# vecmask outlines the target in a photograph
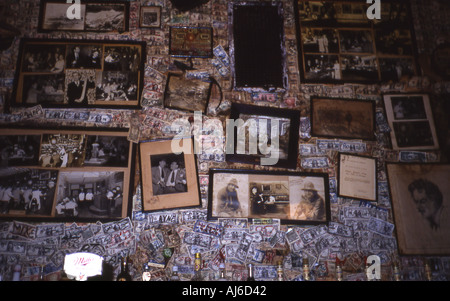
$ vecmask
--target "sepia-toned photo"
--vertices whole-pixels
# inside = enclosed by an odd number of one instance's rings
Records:
[[[311,99],[311,135],[319,137],[347,138],[354,139],[375,140],[375,103],[371,101],[352,99],[344,99],[322,98],[315,97]]]
[[[210,169],[208,219],[227,218],[271,218],[280,219],[283,223],[287,222],[297,224],[317,224],[324,223],[329,219],[328,178],[326,174],[322,174],[278,172],[262,172],[246,170],[235,171],[231,170]]]
[[[73,217],[86,218],[101,217],[116,218],[122,216],[124,183],[124,173],[113,171],[77,171],[65,172],[59,173],[55,211],[55,217]]]
[[[109,32],[116,31],[120,32],[125,31],[126,27],[127,13],[125,4],[93,4],[89,3],[86,7],[85,24],[85,30],[90,31]]]
[[[41,141],[41,135],[0,135],[1,168],[12,166],[35,166],[38,164],[39,154],[39,149]]]
[[[42,141],[40,151],[39,164],[43,167],[79,167],[83,165],[86,143],[86,136],[82,134],[42,134]]]
[[[61,30],[69,30],[80,31],[84,30],[85,26],[85,20],[86,4],[80,4],[80,18],[67,18],[67,12],[72,3],[54,3],[48,2],[44,4],[43,16],[41,16],[41,29],[46,30],[50,30],[54,31]]]
[[[448,210],[450,207],[450,189],[448,183],[450,183],[450,166],[442,164],[387,164],[387,171],[392,204],[399,251],[401,255],[448,255],[450,252],[450,213]]]
[[[302,28],[302,40],[303,52],[324,53],[339,53],[339,41],[338,34],[337,30],[327,29],[308,28],[304,27],[306,28]]]
[[[138,73],[136,72],[103,71],[105,72],[96,72],[96,80],[95,97],[96,101],[137,101],[139,81]]]
[[[63,104],[65,95],[65,78],[64,74],[43,74],[39,75],[23,75],[23,87],[22,102],[29,105],[46,104]]]
[[[95,74],[96,74],[94,70],[83,70],[67,70],[65,80],[65,102],[71,106],[86,106],[95,102]]]
[[[177,154],[169,153],[167,154],[152,155],[150,159],[151,163],[151,175],[154,195],[178,193],[187,191],[187,184],[184,153]]]
[[[80,69],[80,68],[91,69],[101,69],[102,65],[102,45],[91,45],[73,44],[67,46],[66,65],[67,68]]]
[[[92,135],[88,135],[86,139],[86,146],[84,162],[84,166],[97,166],[120,167],[127,167],[129,158],[130,147],[130,143],[126,137],[122,136]]]

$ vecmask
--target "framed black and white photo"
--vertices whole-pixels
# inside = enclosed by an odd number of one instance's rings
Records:
[[[328,173],[311,173],[241,170],[219,169],[210,169],[209,176],[208,220],[215,220],[219,218],[253,218],[257,219],[266,218],[279,219],[282,224],[297,224],[314,225],[327,223],[330,219],[330,211]]]
[[[395,150],[431,150],[439,148],[439,143],[435,127],[432,109],[431,108],[430,99],[428,94],[387,94],[383,95],[385,109],[387,121],[391,129],[390,134],[392,148]]]
[[[65,108],[72,107],[140,108],[140,97],[143,87],[145,53],[145,43],[139,42],[128,42],[88,40],[75,41],[71,40],[21,39],[13,95],[10,103],[12,107],[41,105],[43,107]]]
[[[298,144],[299,134],[300,112],[295,110],[275,108],[252,105],[233,103],[231,107],[231,111],[227,126],[226,157],[226,161],[233,162],[295,169],[297,165]]]
[[[381,11],[381,17],[372,19],[367,17],[367,12],[372,4],[370,3],[349,0],[326,1],[293,0],[296,19],[299,63],[299,70],[303,81],[309,83],[344,83],[348,82],[363,83],[371,83],[383,81],[399,81],[402,77],[418,75],[419,71],[415,57],[416,53],[410,7],[408,1],[401,0],[397,1],[392,0],[380,1]]]
[[[157,28],[161,27],[161,11],[162,7],[160,6],[141,6],[140,11],[140,27],[145,28]]]
[[[100,129],[33,129],[15,128],[0,130],[0,140],[5,143],[2,149],[2,165],[0,169],[0,181],[2,191],[7,191],[8,197],[1,200],[0,217],[5,218],[33,220],[94,222],[100,220],[115,220],[124,218],[131,215],[131,204],[134,186],[134,168],[136,152],[132,142],[127,140],[128,133],[122,130]]]
[[[174,139],[147,141],[141,142],[139,146],[139,155],[141,175],[142,191],[142,211],[147,212],[161,210],[166,210],[180,208],[189,208],[201,206],[200,190],[199,185],[197,169],[196,156],[194,152],[194,142],[192,138],[175,138]]]
[[[64,31],[73,31],[100,32],[107,33],[112,32],[121,33],[128,30],[129,22],[129,1],[87,1],[83,0],[74,2],[73,1],[53,0],[41,0],[40,13],[38,28],[39,32]]]

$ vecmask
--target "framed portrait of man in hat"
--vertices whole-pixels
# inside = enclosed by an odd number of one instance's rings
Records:
[[[208,220],[214,220],[220,218],[277,219],[283,224],[308,224],[313,225],[327,223],[330,218],[329,188],[328,175],[324,173],[307,173],[276,171],[237,170],[217,169],[210,169],[208,208]]]

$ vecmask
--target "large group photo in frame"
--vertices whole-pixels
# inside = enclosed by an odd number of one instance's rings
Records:
[[[267,218],[280,219],[281,223],[298,224],[319,224],[328,222],[330,218],[328,188],[328,175],[323,173],[303,173],[267,171],[219,169],[210,169],[209,180],[208,219],[213,220],[220,218]]]

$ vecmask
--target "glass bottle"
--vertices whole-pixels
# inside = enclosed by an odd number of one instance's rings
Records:
[[[247,281],[255,281],[253,268],[253,264],[248,264],[248,272]]]
[[[277,281],[282,281],[286,280],[284,278],[284,272],[283,268],[282,263],[281,261],[278,261],[277,266]]]
[[[45,281],[44,274],[44,265],[41,265],[40,268],[38,276],[38,281]]]
[[[121,261],[121,270],[119,274],[117,276],[116,281],[132,281],[131,275],[129,273],[128,260],[128,256],[125,260],[122,256]]]
[[[194,270],[194,275],[192,279],[190,280],[195,281],[203,281],[203,277],[201,271],[202,264],[201,253],[195,253]]]
[[[425,273],[426,281],[432,281],[432,273],[430,265],[427,259],[425,262]]]
[[[393,267],[393,280],[396,281],[401,281],[401,276],[399,266],[397,262],[394,262]]]
[[[339,281],[343,281],[343,273],[342,266],[339,260],[340,259],[336,259],[336,280]]]
[[[151,280],[151,276],[150,269],[148,264],[144,264],[142,276],[142,281],[149,281]]]
[[[228,279],[226,277],[225,265],[222,261],[219,266],[219,277],[218,281],[228,281]]]
[[[309,262],[308,258],[303,258],[303,280],[306,281],[310,281],[311,279],[310,277]]]
[[[13,273],[12,281],[20,281],[21,275],[21,265],[17,264],[14,268]]]
[[[172,272],[171,276],[169,280],[172,281],[180,281],[180,278],[178,272],[178,266],[173,266],[172,268]]]

